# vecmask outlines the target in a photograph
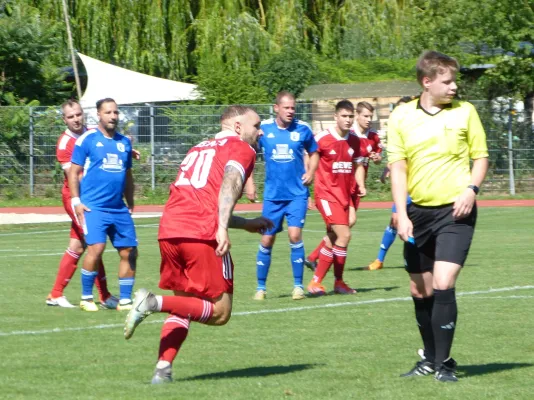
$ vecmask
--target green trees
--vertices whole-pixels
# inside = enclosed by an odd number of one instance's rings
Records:
[[[434,0],[146,0],[67,0],[76,49],[92,57],[137,71],[165,78],[199,83],[200,88],[208,102],[244,102],[253,96],[260,102],[282,86],[298,92],[300,86],[316,81],[334,82],[368,78],[368,72],[363,73],[361,65],[380,66],[399,62],[401,69],[391,68],[386,74],[382,71],[375,77],[405,77],[405,63],[417,57],[423,49],[433,48],[458,56],[463,63],[480,62],[500,63],[507,51],[527,59],[533,54],[519,51],[522,43],[533,42],[534,5],[528,0],[479,0],[452,0],[447,2]],[[13,93],[15,99],[35,99],[52,103],[63,89],[58,69],[70,64],[66,51],[61,2],[56,0],[6,0],[0,23],[0,68],[20,70],[18,81],[11,76],[2,80],[3,105],[7,103],[7,91]],[[14,55],[22,45],[27,50],[21,66]],[[524,84],[518,84],[520,95],[528,97]],[[289,50],[301,55],[284,59]],[[278,69],[285,62],[291,73]],[[244,85],[240,94],[233,85]]]
[[[30,101],[59,102],[69,93],[71,88],[65,85],[63,81],[64,76],[59,67],[62,63],[57,49],[62,47],[62,38],[61,25],[42,20],[39,10],[31,7],[24,7],[19,4],[10,5],[9,12],[0,14],[0,105],[23,105]]]

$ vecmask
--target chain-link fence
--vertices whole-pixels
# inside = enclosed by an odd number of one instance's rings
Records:
[[[191,146],[212,136],[220,130],[219,117],[225,106],[184,105],[180,106],[150,106],[120,107],[121,116],[120,131],[134,137],[134,147],[141,152],[141,160],[134,163],[134,173],[137,193],[141,195],[156,190],[167,191],[169,184],[175,179],[177,167]],[[65,129],[59,107],[0,107],[0,196],[6,198],[33,196],[57,197],[63,181],[63,172],[56,160],[55,149],[58,135]],[[490,171],[483,187],[485,192],[502,193],[519,193],[534,192],[534,164],[533,127],[522,112],[510,112],[510,103],[475,101],[476,106],[486,129],[491,162]],[[333,125],[333,105],[305,103],[297,103],[297,118],[309,123],[315,132]],[[386,187],[377,182],[384,166],[371,166],[368,189],[386,191]],[[263,171],[263,155],[259,153],[255,176],[260,198],[262,193]],[[385,121],[390,111],[389,107],[382,105],[377,107],[374,128],[380,130],[379,121]],[[262,119],[274,117],[272,105],[254,105]],[[88,126],[96,125],[96,110],[85,109]]]

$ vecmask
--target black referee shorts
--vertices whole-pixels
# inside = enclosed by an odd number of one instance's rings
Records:
[[[406,266],[406,271],[410,273],[420,273],[433,270],[434,261],[442,261],[454,263],[463,266],[468,254],[474,233],[477,215],[477,207],[475,202],[470,215],[460,220],[455,220],[452,215],[453,211],[453,204],[433,207],[424,207],[411,203],[407,209],[408,215],[413,224],[413,229],[415,244],[404,243],[404,255]]]

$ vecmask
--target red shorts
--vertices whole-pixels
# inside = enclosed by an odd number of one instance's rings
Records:
[[[358,196],[358,193],[355,193],[351,195],[352,199],[352,204],[350,205],[354,206],[354,207],[356,211],[358,210],[361,198],[361,196]]]
[[[328,201],[320,198],[316,198],[316,206],[323,218],[328,228],[331,225],[349,225],[349,206],[344,207],[338,203]]]
[[[217,241],[203,241],[196,239],[175,238],[159,240],[161,258],[159,287],[163,289],[191,293],[203,298],[212,299],[219,297],[223,293],[233,294],[233,263],[229,253],[222,257],[216,256],[215,252]]]
[[[75,215],[71,205],[71,199],[69,191],[64,188],[62,191],[62,200],[64,208],[71,220],[70,238],[79,240],[83,242],[84,236],[82,227],[77,224]]]

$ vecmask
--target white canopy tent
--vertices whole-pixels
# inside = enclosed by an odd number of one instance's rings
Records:
[[[168,102],[186,100],[193,100],[199,98],[195,85],[155,77],[108,64],[77,52],[84,65],[87,72],[87,87],[80,101],[82,107],[87,108],[95,107],[96,101],[108,97],[112,98],[119,104],[149,103],[156,102]]]

